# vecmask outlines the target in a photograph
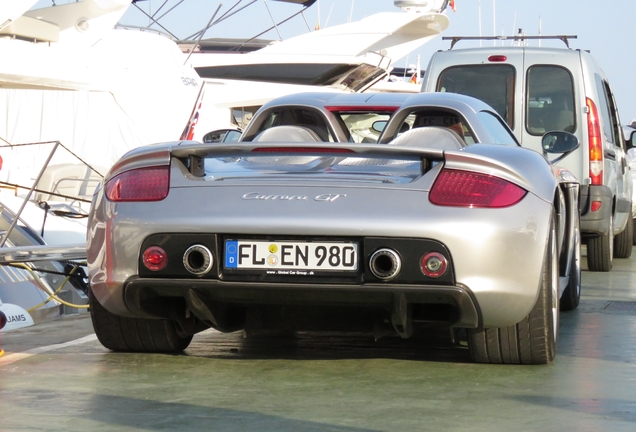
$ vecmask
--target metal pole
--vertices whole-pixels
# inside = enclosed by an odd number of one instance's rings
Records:
[[[267,0],[263,0],[263,1],[270,16],[270,18],[274,26],[279,37],[279,40],[282,41],[282,37],[280,33],[277,25],[272,15],[267,3]]]
[[[157,21],[153,18],[140,7],[135,3],[132,4],[138,9],[138,10],[149,18],[152,22],[147,28],[151,27],[150,26],[150,25],[155,24],[162,28],[165,32],[166,32],[176,40],[179,39],[175,35]]]
[[[1,241],[0,242],[0,248],[2,248],[8,239],[12,231],[17,223],[20,216],[27,204],[33,192],[40,180],[44,173],[44,172],[61,142],[56,141],[54,146],[41,170],[24,200],[20,208],[16,214],[13,220]]]
[[[199,37],[194,46],[190,51],[184,63],[184,65],[186,65],[189,59],[192,54],[196,49],[199,44],[205,33],[203,30],[199,36]],[[210,27],[212,22],[216,16],[218,12],[222,6],[220,3],[215,12],[209,21],[206,27],[206,30]]]

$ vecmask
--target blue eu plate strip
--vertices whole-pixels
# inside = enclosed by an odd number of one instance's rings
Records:
[[[237,268],[238,260],[238,241],[226,241],[225,248],[225,268]]]

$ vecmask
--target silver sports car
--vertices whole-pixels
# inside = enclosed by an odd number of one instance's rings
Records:
[[[243,329],[248,337],[266,331],[388,331],[406,339],[431,322],[450,327],[455,340],[466,342],[476,362],[538,364],[550,362],[555,356],[560,311],[577,307],[580,293],[580,241],[578,211],[578,182],[571,174],[553,165],[579,145],[575,137],[565,131],[545,134],[544,155],[520,147],[508,127],[489,106],[473,98],[449,94],[390,95],[301,94],[268,104],[257,113],[238,143],[205,144],[188,141],[166,143],[134,149],[113,166],[94,196],[87,233],[91,313],[97,336],[104,346],[115,351],[178,352],[186,348],[195,333],[211,327],[226,333]],[[313,116],[312,125],[301,120]]]

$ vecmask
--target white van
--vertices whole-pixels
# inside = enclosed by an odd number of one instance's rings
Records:
[[[506,120],[523,146],[541,152],[541,138],[547,132],[559,130],[571,132],[578,137],[581,147],[558,164],[571,171],[581,183],[580,209],[582,238],[587,245],[587,263],[590,271],[610,271],[613,257],[626,258],[631,255],[634,228],[631,215],[632,183],[626,158],[625,142],[614,97],[606,76],[588,51],[569,49],[568,39],[575,36],[557,36],[566,43],[567,48],[551,48],[520,46],[494,46],[482,48],[454,49],[454,45],[461,40],[478,38],[452,37],[451,49],[434,53],[424,75],[422,91],[460,93],[481,99],[489,104]],[[548,38],[521,36],[506,39],[519,39]]]

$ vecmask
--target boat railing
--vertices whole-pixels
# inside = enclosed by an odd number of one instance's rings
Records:
[[[0,236],[0,249],[4,246],[16,225],[21,218],[25,208],[32,199],[44,202],[52,197],[62,198],[73,203],[90,203],[90,195],[103,177],[102,173],[78,156],[59,141],[49,141],[32,143],[2,145],[0,148],[14,148],[47,144],[52,145],[51,149],[32,184],[29,186],[0,181],[1,187],[9,187],[15,190],[23,189],[27,191],[24,196],[20,196],[22,202],[6,232]],[[80,162],[78,164],[70,164],[49,165],[52,159],[60,147],[64,149]],[[88,214],[78,209],[77,215],[84,217]],[[72,184],[73,188],[62,189],[63,184]],[[46,213],[50,209],[50,205],[41,206]],[[74,195],[64,193],[68,191],[77,191]],[[73,257],[67,259],[75,259],[76,252],[70,252]]]

